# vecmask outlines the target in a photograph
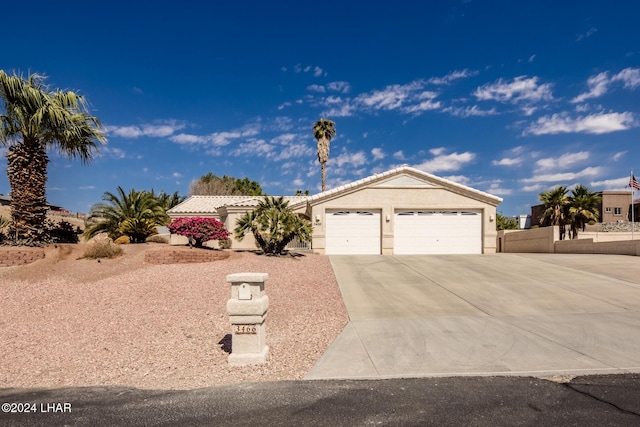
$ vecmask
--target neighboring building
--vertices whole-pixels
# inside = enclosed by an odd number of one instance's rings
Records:
[[[314,252],[324,254],[465,254],[496,253],[496,229],[495,225],[496,207],[503,199],[407,166],[401,167],[368,177],[312,196],[287,197],[293,210],[309,218],[313,224],[312,247]],[[235,226],[235,220],[256,205],[262,197],[218,196],[193,196],[168,211],[169,217],[192,216],[212,216],[221,220],[231,232]],[[232,241],[232,249],[255,249],[252,237],[248,242]]]
[[[632,194],[629,189],[624,191],[603,191],[598,193],[601,197],[601,202],[598,207],[599,215],[599,222],[604,223],[627,221],[631,221],[631,200]],[[544,211],[544,205],[531,206],[531,226],[540,225],[540,218]],[[639,221],[637,214],[634,220]]]
[[[10,196],[4,195],[5,194],[0,194],[0,206],[9,206],[11,200]],[[48,206],[50,210],[58,211],[62,210],[62,208],[58,206],[49,204]]]
[[[518,229],[530,229],[531,227],[531,215],[518,215],[513,217],[516,221],[518,225]]]

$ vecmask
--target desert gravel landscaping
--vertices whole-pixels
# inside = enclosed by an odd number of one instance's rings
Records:
[[[0,267],[0,388],[25,388],[115,385],[154,389],[188,389],[245,382],[289,380],[301,379],[349,321],[328,257],[310,253],[299,256],[269,257],[249,252],[231,252],[227,259],[206,263],[156,265],[144,261],[145,251],[174,250],[165,244],[124,245],[124,256],[113,259],[78,259],[84,253],[84,244],[46,247],[46,258],[24,266]],[[230,326],[225,309],[231,291],[225,275],[238,272],[267,272],[266,292],[271,300],[267,320],[267,344],[270,348],[270,359],[264,366],[229,367],[227,363]]]

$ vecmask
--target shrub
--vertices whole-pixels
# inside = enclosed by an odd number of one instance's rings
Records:
[[[118,256],[122,254],[123,250],[120,246],[116,245],[108,239],[100,239],[102,240],[97,240],[88,245],[83,255],[83,258],[97,259],[100,258],[113,258]]]
[[[118,245],[126,244],[130,244],[131,242],[131,238],[130,240],[129,236],[124,235],[119,237],[115,240],[114,239],[114,243]]]
[[[192,217],[182,217],[172,220],[168,227],[171,233],[188,237],[190,242],[194,242],[196,247],[202,247],[203,243],[209,240],[224,240],[229,238],[229,233],[224,227],[223,223],[214,218]]]
[[[219,241],[219,245],[220,249],[229,249],[232,247],[232,243],[230,238],[225,238],[227,239],[220,239]]]
[[[49,230],[49,234],[53,242],[58,243],[79,243],[78,229],[74,229],[73,225],[67,221],[63,220],[60,221],[56,224],[49,220],[47,223],[47,226]]]

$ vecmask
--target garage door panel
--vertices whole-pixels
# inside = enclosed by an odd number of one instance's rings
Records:
[[[394,254],[459,254],[482,253],[481,236],[482,232],[481,213],[474,211],[400,211],[395,213],[394,230]]]
[[[353,211],[328,211],[326,214],[326,244],[325,253],[334,255],[341,254],[380,254],[380,220],[381,216],[379,211]]]

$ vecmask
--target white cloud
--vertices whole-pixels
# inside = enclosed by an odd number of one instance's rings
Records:
[[[491,108],[490,110],[482,110],[476,105],[470,107],[447,107],[442,110],[443,112],[447,112],[454,116],[463,118],[475,116],[490,116],[498,114],[495,108]]]
[[[343,93],[347,93],[351,91],[351,86],[348,82],[342,81],[337,81],[335,82],[331,82],[326,85],[327,89],[331,91]]]
[[[386,155],[383,151],[382,148],[373,148],[371,151],[373,158],[374,161],[383,159],[387,156]]]
[[[250,141],[239,144],[238,148],[232,150],[230,154],[236,156],[269,156],[272,152],[274,150],[274,146],[261,139],[255,139]]]
[[[406,158],[403,151],[401,150],[394,152],[392,156],[393,156],[394,159],[401,160],[406,160]]]
[[[496,160],[492,161],[493,166],[494,165],[501,166],[512,166],[519,165],[523,162],[523,158],[519,157],[515,157],[517,158],[503,158],[499,160]]]
[[[208,135],[178,134],[168,138],[173,142],[185,145],[211,145],[215,147],[219,147],[229,145],[233,139],[246,138],[254,136],[258,134],[258,128],[255,124],[251,126],[246,126],[238,130],[231,131],[215,132]]]
[[[536,123],[532,123],[523,133],[523,135],[539,135],[565,133],[579,133],[600,134],[623,130],[636,126],[633,114],[628,111],[623,113],[603,113],[574,118],[569,117],[567,113],[561,113],[539,118]]]
[[[578,103],[582,102],[587,99],[601,96],[606,93],[610,80],[607,72],[603,72],[591,77],[587,80],[587,84],[590,90],[578,96],[571,100],[572,103]]]
[[[170,120],[156,124],[144,124],[137,126],[136,125],[130,126],[105,126],[104,128],[107,135],[112,135],[125,138],[137,138],[142,136],[153,137],[167,137],[184,128],[185,124],[174,120]]]
[[[624,157],[625,154],[626,156],[627,151],[621,151],[623,152],[619,152],[615,153],[612,157],[612,160],[617,161]]]
[[[455,171],[461,169],[462,166],[470,162],[475,158],[475,154],[470,152],[445,154],[440,151],[436,150],[437,154],[434,158],[423,162],[414,166],[416,168],[431,173],[442,171]],[[431,154],[434,154],[433,149]]]
[[[519,189],[524,192],[538,192],[540,191],[545,187],[541,184],[532,184],[534,185],[524,186]]]
[[[490,84],[489,83],[477,88],[474,94],[481,101],[492,100],[502,102],[520,102],[525,101],[529,102],[536,101],[552,100],[553,98],[551,90],[552,84],[550,83],[538,85],[538,79],[536,76],[529,78],[525,76],[521,76],[514,78],[513,82],[508,82],[501,78],[494,83]]]
[[[375,90],[369,93],[359,95],[355,98],[355,102],[366,107],[376,110],[393,110],[400,107],[407,101],[416,97],[416,92],[421,90],[424,86],[423,81],[417,80],[404,85],[390,85],[381,90]]]
[[[585,38],[589,37],[595,33],[596,31],[597,33],[597,28],[593,27],[592,27],[590,29],[586,31],[586,33],[579,34],[576,39],[576,41],[580,41],[584,39]]]
[[[314,92],[323,93],[327,92],[326,91],[325,87],[321,85],[313,84],[308,86],[307,85],[307,90]]]
[[[351,153],[344,151],[333,160],[330,159],[330,163],[340,168],[346,165],[348,165],[355,168],[364,165],[366,162],[366,156],[364,151],[359,151],[355,153]]]
[[[472,181],[467,177],[463,175],[449,175],[447,176],[443,176],[442,178],[464,185],[469,185]]]
[[[589,184],[591,187],[598,188],[605,190],[630,190],[629,185],[628,187],[629,181],[629,176],[625,176],[625,177],[606,180],[594,181],[590,182]]]
[[[283,109],[291,106],[293,104],[290,102],[285,102],[276,108],[278,108],[278,110],[282,110]]]
[[[125,153],[122,149],[114,147],[110,147],[109,145],[104,145],[99,148],[99,150],[97,153],[97,157],[104,157],[104,156],[112,158],[117,158],[121,159],[126,157]]]
[[[568,168],[572,166],[576,163],[584,161],[589,159],[591,153],[584,151],[573,153],[566,153],[558,157],[549,157],[540,159],[536,161],[536,165],[538,170],[544,170],[555,169],[555,170]]]
[[[179,178],[183,176],[182,174],[178,172],[174,172],[173,174],[172,172],[172,177],[177,178]]]
[[[499,196],[509,195],[513,194],[513,190],[512,189],[502,188],[499,183],[492,183],[487,191],[491,194]]]
[[[611,79],[614,81],[619,81],[623,82],[625,88],[630,89],[634,89],[640,85],[640,68],[625,68]]]
[[[624,88],[632,90],[640,86],[640,68],[626,68],[618,73],[610,77],[608,72],[606,71],[590,77],[587,81],[587,83],[589,90],[579,95],[570,101],[573,103],[580,103],[587,99],[596,98],[601,96],[607,93],[612,83],[621,82]]]
[[[536,175],[530,178],[526,178],[521,180],[521,182],[528,183],[557,182],[565,182],[572,181],[578,179],[587,177],[591,177],[599,175],[603,173],[603,168],[599,167],[588,167],[578,172],[571,172],[548,174],[542,174]]]
[[[471,77],[476,75],[480,72],[466,69],[462,70],[456,70],[452,71],[446,75],[441,77],[436,77],[430,78],[427,82],[431,84],[440,85],[448,85],[453,81],[459,79]]]
[[[320,77],[323,73],[323,71],[321,67],[315,66],[313,71],[313,75],[316,77]]]

